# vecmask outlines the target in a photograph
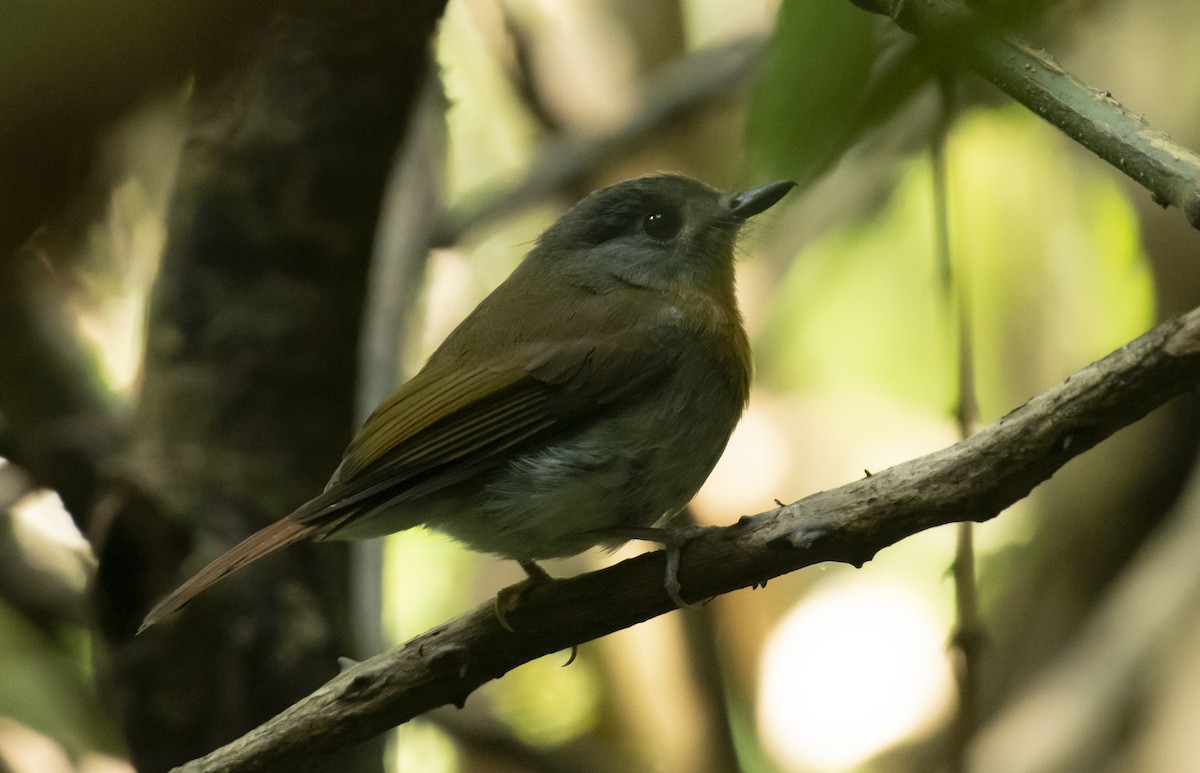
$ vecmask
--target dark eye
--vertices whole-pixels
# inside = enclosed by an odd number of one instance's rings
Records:
[[[677,211],[670,209],[653,210],[643,221],[643,228],[646,234],[655,239],[668,240],[677,234],[681,226],[681,218]]]

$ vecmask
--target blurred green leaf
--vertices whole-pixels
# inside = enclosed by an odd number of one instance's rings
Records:
[[[765,176],[787,176],[805,186],[831,164],[860,134],[863,125],[862,106],[877,53],[872,16],[843,0],[785,0],[780,8],[775,31],[752,97],[747,126],[747,137],[753,162]]]
[[[595,729],[600,719],[602,693],[605,687],[591,651],[586,651],[567,668],[563,668],[566,654],[561,652],[529,662],[510,672],[502,684],[491,685],[488,691],[497,717],[511,728],[518,737],[537,747],[555,746],[578,738]]]
[[[956,268],[964,277],[974,325],[973,349],[982,417],[990,421],[1087,363],[1145,331],[1154,318],[1154,294],[1148,262],[1140,247],[1137,216],[1113,176],[1086,164],[1063,164],[1072,142],[1020,107],[973,111],[957,123],[948,141],[951,240]],[[868,221],[847,226],[812,244],[799,256],[774,301],[774,310],[757,348],[760,382],[779,390],[806,389],[884,395],[898,403],[947,415],[954,401],[954,331],[948,330],[934,264],[931,177],[927,155],[910,160],[889,202]]]
[[[69,645],[53,639],[10,606],[0,602],[0,716],[9,717],[61,744],[69,755],[78,756],[90,750],[99,750],[108,754],[122,754],[122,742],[106,711],[102,708],[84,671],[67,650]]]

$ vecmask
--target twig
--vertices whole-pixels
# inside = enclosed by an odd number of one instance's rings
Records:
[[[721,643],[716,612],[713,605],[707,604],[685,616],[683,629],[689,670],[698,697],[694,709],[700,725],[698,732],[705,746],[695,758],[704,762],[698,772],[739,770],[739,766],[731,703],[729,670]],[[699,525],[694,510],[689,506],[674,520],[681,525]]]
[[[1192,226],[1200,229],[1200,154],[1179,145],[1118,102],[1109,92],[1093,89],[1062,69],[1047,52],[1038,51],[998,32],[989,20],[975,13],[961,0],[851,0],[857,7],[890,17],[902,28],[931,44],[931,53],[969,67],[1150,191],[1157,204],[1178,206]]]
[[[976,392],[972,329],[965,268],[954,264],[951,245],[946,140],[956,112],[955,95],[956,80],[953,74],[944,71],[939,79],[942,97],[942,116],[932,138],[931,155],[936,251],[947,318],[947,329],[956,342],[956,400],[955,413],[959,439],[966,439],[975,433],[978,421],[978,404]],[[978,617],[973,522],[966,521],[956,524],[956,544],[952,570],[955,593],[955,623],[950,642],[953,668],[958,691],[958,706],[949,747],[948,768],[954,773],[964,772],[967,745],[977,729],[980,623]]]
[[[762,583],[770,578],[824,561],[841,561],[860,566],[882,548],[928,528],[965,519],[988,520],[1025,495],[1070,460],[1176,395],[1200,385],[1200,309],[1167,321],[963,441],[945,449],[780,508],[750,517],[696,539],[684,551],[680,574],[684,598],[697,600]],[[417,637],[405,645],[352,667],[284,712],[234,742],[176,770],[192,773],[306,769],[330,755],[444,703],[462,704],[474,689],[537,657],[623,629],[674,609],[662,584],[664,554],[656,551],[592,573],[543,585],[529,592],[508,618],[518,633],[503,629],[489,604]]]

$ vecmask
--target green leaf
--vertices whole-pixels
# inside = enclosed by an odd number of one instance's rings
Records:
[[[747,138],[752,161],[764,177],[788,176],[804,186],[812,181],[858,138],[864,125],[863,106],[877,52],[872,15],[843,0],[785,0],[779,11],[774,34],[752,97],[747,126]]]
[[[983,420],[990,421],[1148,328],[1154,319],[1154,291],[1148,260],[1141,250],[1136,212],[1113,175],[1086,163],[1065,164],[1073,149],[1069,140],[1023,108],[973,110],[957,121],[948,142],[951,240],[956,270],[962,273],[971,309],[976,383]],[[797,259],[773,301],[772,313],[758,343],[759,383],[779,391],[807,390],[831,394],[874,394],[922,411],[950,415],[955,397],[955,331],[948,329],[934,261],[932,194],[928,155],[917,154],[904,166],[891,199],[868,220],[843,227],[807,246]]]

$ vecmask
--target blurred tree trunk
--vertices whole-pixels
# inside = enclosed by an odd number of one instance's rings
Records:
[[[157,771],[207,752],[270,717],[336,673],[338,656],[355,654],[349,622],[347,554],[342,545],[298,546],[220,585],[156,630],[129,640],[149,602],[242,537],[320,492],[351,434],[357,344],[366,273],[385,179],[429,64],[429,38],[445,0],[406,3],[311,0],[278,8],[264,24],[252,25],[231,47],[236,64],[218,79],[198,72],[177,187],[168,220],[169,236],[151,305],[143,388],[133,427],[131,461],[138,487],[154,493],[159,510],[193,530],[192,552],[172,576],[145,570],[176,547],[157,543],[133,497],[124,498],[100,546],[100,626],[110,645],[97,654],[103,683],[122,715],[133,759],[141,771]],[[329,763],[341,771],[379,769],[378,749],[361,749],[358,759]]]
[[[0,148],[0,262],[16,259],[18,249],[37,230],[52,224],[59,242],[81,239],[81,231],[102,210],[111,180],[104,180],[97,157],[103,131],[156,91],[175,90],[200,61],[211,71],[220,71],[229,64],[223,48],[238,30],[259,28],[271,9],[267,3],[248,4],[232,0],[209,0],[203,3],[164,3],[135,1],[97,4],[67,2],[5,3],[0,32]],[[75,244],[51,257],[67,258],[80,252]]]

